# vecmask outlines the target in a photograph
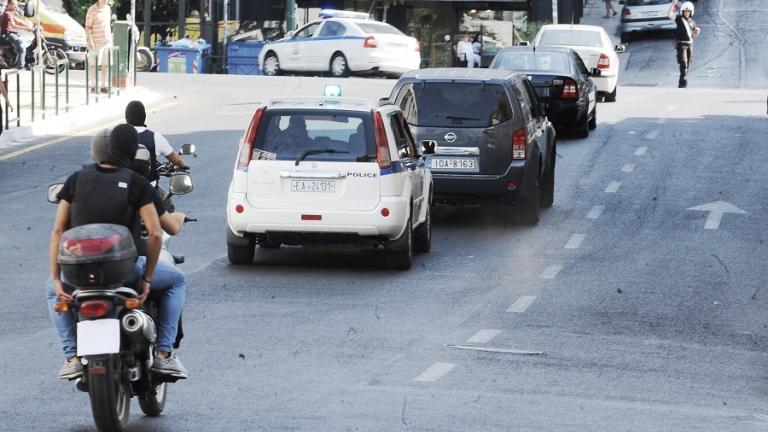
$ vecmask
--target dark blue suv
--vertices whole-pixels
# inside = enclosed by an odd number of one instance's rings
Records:
[[[554,129],[545,116],[544,105],[539,102],[527,75],[500,70],[456,68],[418,69],[403,75],[396,84],[388,101],[399,106],[404,114],[415,140],[419,143],[434,180],[434,203],[460,204],[497,200],[518,204],[524,224],[537,224],[540,207],[551,207],[554,201],[555,160],[556,142]]]

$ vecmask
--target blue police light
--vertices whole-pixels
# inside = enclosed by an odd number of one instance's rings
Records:
[[[326,84],[324,87],[324,96],[327,97],[340,97],[342,94],[342,89],[340,85],[336,84]]]
[[[370,18],[369,14],[363,12],[359,12],[330,9],[322,9],[319,14],[319,17],[323,19],[332,18],[337,18],[358,19],[365,20]]]

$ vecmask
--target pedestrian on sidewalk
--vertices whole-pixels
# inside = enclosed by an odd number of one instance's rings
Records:
[[[610,18],[611,16],[616,16],[618,12],[614,9],[613,4],[613,0],[604,0],[606,11],[606,13],[603,18]],[[612,15],[611,14],[612,11]]]
[[[92,92],[98,92],[107,93],[107,72],[109,51],[113,43],[111,27],[112,12],[107,0],[99,0],[87,9],[85,25],[88,49],[89,61],[89,68],[92,81],[88,83]],[[98,82],[101,88],[96,89],[96,61],[99,64],[101,77]]]
[[[9,112],[13,112],[14,110],[13,106],[12,106],[8,96],[6,88],[4,84],[3,80],[0,80],[0,93],[4,98]],[[4,129],[5,122],[3,116],[4,113],[2,109],[2,105],[0,105],[0,136]]]
[[[668,17],[676,22],[676,50],[680,73],[678,87],[681,88],[686,88],[688,83],[687,77],[692,58],[693,44],[693,39],[699,37],[701,30],[696,24],[693,19],[694,11],[694,6],[692,2],[686,1],[681,4],[678,0],[674,0],[668,13]]]

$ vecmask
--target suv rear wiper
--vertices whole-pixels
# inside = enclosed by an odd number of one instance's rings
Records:
[[[348,154],[350,151],[344,151],[338,150],[331,148],[324,149],[312,149],[306,150],[297,158],[295,162],[295,166],[298,166],[300,162],[310,155],[329,153],[342,154]]]
[[[470,117],[460,116],[446,115],[445,118],[453,120],[467,120],[476,121],[483,120],[480,118]]]

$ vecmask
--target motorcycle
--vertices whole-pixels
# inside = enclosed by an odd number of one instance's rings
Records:
[[[151,373],[157,332],[155,322],[158,311],[158,300],[151,294],[143,306],[139,304],[137,291],[125,283],[132,279],[137,250],[131,233],[125,226],[110,224],[89,224],[67,230],[62,236],[59,248],[59,263],[67,283],[73,287],[71,303],[57,303],[54,310],[61,313],[76,313],[78,354],[83,365],[83,376],[75,379],[76,388],[89,394],[93,419],[100,432],[121,432],[128,424],[131,397],[136,396],[142,411],[149,417],[159,416],[165,408],[168,384],[178,380],[174,376]],[[172,196],[190,193],[193,187],[189,173],[173,171],[167,164],[157,168],[158,175],[169,178],[168,190],[163,199],[169,201]],[[168,250],[169,236],[164,234],[160,258],[173,266],[184,262],[184,256],[173,256]],[[48,188],[48,201],[58,203],[57,196],[64,184],[54,184]],[[194,153],[194,145],[184,145],[179,153],[183,155]],[[192,222],[196,219],[186,218],[184,222]],[[144,149],[143,155],[149,158],[149,153]]]
[[[58,74],[64,71],[65,65],[57,65],[57,61],[69,59],[67,54],[61,49],[49,44],[42,32],[36,25],[35,30],[31,33],[19,33],[20,37],[25,40],[27,47],[25,57],[25,64],[37,64],[36,58],[37,46],[37,33],[40,33],[41,59],[41,63],[45,68],[45,72],[49,74]],[[0,37],[0,61],[4,64],[2,68],[15,68],[16,62],[16,51],[8,38],[5,36]]]

